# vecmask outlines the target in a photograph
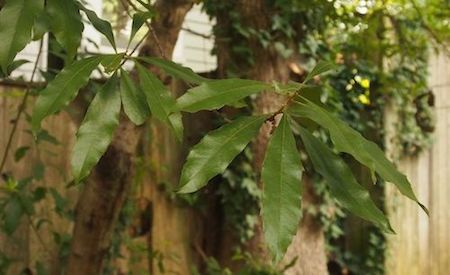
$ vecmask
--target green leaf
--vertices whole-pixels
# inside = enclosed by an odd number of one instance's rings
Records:
[[[4,210],[4,229],[6,233],[10,235],[10,234],[14,233],[17,228],[20,224],[21,217],[25,214],[25,212],[23,208],[19,197],[15,195],[13,195],[8,202]]]
[[[181,141],[183,136],[183,126],[181,118],[181,114],[177,113],[172,114],[175,104],[175,100],[171,96],[169,91],[159,79],[148,70],[139,64],[137,62],[137,67],[140,79],[141,87],[145,94],[147,101],[147,103],[153,116],[154,116],[159,120],[167,123],[171,126],[174,131],[177,138]]]
[[[277,262],[281,260],[297,230],[301,216],[301,185],[302,165],[299,152],[296,147],[295,139],[289,124],[287,115],[283,115],[279,125],[275,130],[268,145],[262,169],[262,181],[264,185],[264,191],[262,205],[262,214],[265,239]]]
[[[388,220],[384,214],[375,204],[372,200],[368,191],[357,182],[348,166],[340,157],[335,154],[324,144],[303,128],[300,128],[300,133],[303,143],[316,171],[323,176],[327,183],[333,196],[347,209],[356,215],[373,223],[387,232],[394,233],[390,225]]]
[[[96,30],[103,34],[108,40],[116,52],[117,52],[116,45],[112,28],[111,24],[109,22],[98,17],[96,13],[82,5],[81,3],[77,2],[78,5],[80,9],[84,11],[89,20],[92,24]]]
[[[100,89],[94,98],[88,109],[85,117],[77,133],[77,139],[73,151],[71,164],[72,166],[72,172],[76,183],[78,183],[86,177],[97,163],[101,157],[106,151],[113,137],[114,131],[119,124],[120,102],[120,93],[118,89],[118,78],[114,75]]]
[[[361,163],[379,174],[383,179],[396,185],[401,193],[419,204],[427,214],[428,212],[427,208],[419,203],[406,176],[397,170],[394,164],[389,161],[385,156],[383,151],[374,143],[365,139],[362,135],[328,112],[310,101],[303,98],[304,102],[295,102],[301,106],[295,114],[296,115],[308,118],[317,123],[328,130],[332,140],[336,148],[339,152],[344,152],[350,154]]]
[[[185,94],[178,98],[176,106],[178,110],[189,112],[196,112],[202,110],[212,110],[220,108],[228,104],[231,104],[236,102],[243,98],[270,88],[270,85],[258,81],[242,79],[226,79],[222,80],[216,80],[203,83],[201,85],[188,90]]]
[[[7,72],[8,67],[12,62],[17,54],[19,52],[31,41],[32,29],[36,15],[43,7],[43,0],[7,0],[0,12],[0,67],[3,72]]]
[[[332,70],[336,68],[335,64],[334,64],[330,62],[323,61],[319,61],[309,74],[307,76],[303,83],[306,83],[313,78],[318,75],[326,72],[330,70]]]
[[[23,147],[19,147],[15,152],[14,158],[15,162],[17,162],[21,160],[26,154],[30,148],[29,146],[21,146]]]
[[[35,21],[33,28],[33,35],[32,39],[35,41],[42,39],[45,33],[49,32],[51,28],[51,19],[46,10],[42,9],[36,16]]]
[[[148,117],[150,113],[149,108],[147,104],[145,95],[134,83],[127,72],[121,69],[121,85],[120,83],[121,91],[121,98],[123,107],[126,114],[131,121],[137,125],[143,124]]]
[[[42,120],[46,117],[58,111],[72,100],[74,99],[77,94],[79,89],[87,83],[90,75],[95,68],[99,65],[103,57],[98,56],[84,59],[77,61],[66,67],[56,76],[54,80],[50,82],[46,88],[40,92],[34,108],[31,124],[32,128],[35,133],[39,130]]]
[[[169,75],[175,78],[183,80],[188,83],[197,84],[208,81],[210,80],[197,74],[191,69],[178,64],[172,61],[154,57],[138,57],[137,60],[140,60],[155,66],[159,68]]]
[[[101,63],[104,66],[106,74],[107,73],[111,73],[115,71],[120,67],[121,63],[122,62],[125,55],[125,53],[117,53],[119,54],[115,54],[107,55],[103,56],[103,59]]]
[[[68,60],[71,61],[74,57],[81,42],[82,33],[84,28],[78,6],[74,0],[47,0],[46,4],[46,8],[51,20],[50,20],[52,32],[59,43],[67,52]]]
[[[188,155],[187,160],[183,168],[180,180],[180,186],[179,193],[191,193],[198,190],[207,184],[210,179],[224,171],[229,164],[247,145],[258,133],[261,126],[264,122],[266,118],[265,116],[254,116],[250,117],[242,117],[213,131],[208,134],[196,145],[192,149]]]
[[[132,23],[132,27],[131,32],[129,39],[129,44],[131,43],[134,37],[138,31],[147,20],[153,18],[155,15],[155,13],[150,11],[145,11],[147,12],[138,12],[133,15]]]

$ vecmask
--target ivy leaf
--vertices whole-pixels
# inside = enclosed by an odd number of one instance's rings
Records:
[[[18,52],[19,52],[31,41],[32,29],[36,15],[43,7],[43,0],[7,0],[0,12],[0,67],[4,73],[6,73],[9,65],[11,64]]]
[[[288,121],[287,115],[283,115],[279,125],[275,130],[268,145],[262,169],[262,181],[264,185],[264,191],[262,205],[262,214],[265,239],[277,262],[281,260],[297,230],[301,216],[301,184],[302,166],[299,152],[296,147],[296,142]]]
[[[347,209],[356,215],[373,223],[387,232],[394,233],[390,225],[388,220],[381,210],[377,208],[375,204],[372,200],[368,191],[357,182],[348,166],[340,157],[335,154],[324,144],[303,128],[300,127],[300,133],[303,143],[316,171],[323,176],[327,183],[333,196]]]
[[[113,32],[111,24],[109,22],[98,17],[96,13],[82,5],[81,3],[77,2],[78,5],[80,9],[84,11],[89,20],[92,24],[94,28],[105,36],[108,40],[116,52],[117,52],[117,50]]]
[[[4,225],[4,229],[7,234],[10,235],[15,232],[15,230],[19,227],[21,218],[25,212],[23,208],[19,197],[15,195],[13,195],[8,202],[6,206],[3,211],[4,216],[3,217]]]
[[[155,15],[155,13],[150,11],[145,11],[147,12],[138,12],[133,15],[132,24],[131,34],[130,35],[128,44],[130,44],[138,31],[147,20],[153,18]]]
[[[178,64],[172,61],[154,57],[138,57],[137,60],[140,60],[155,66],[159,68],[169,75],[175,78],[183,80],[188,83],[195,84],[199,84],[203,82],[210,80],[197,74],[191,69]]]
[[[330,70],[332,70],[336,68],[335,64],[334,64],[330,62],[323,61],[319,61],[309,74],[308,74],[303,83],[306,83],[313,78],[318,75],[326,72]]]
[[[31,122],[32,128],[35,133],[40,129],[41,121],[46,117],[58,111],[72,100],[74,99],[77,94],[79,89],[87,83],[90,75],[95,68],[99,65],[103,57],[100,56],[83,59],[75,62],[67,66],[56,76],[54,80],[50,82],[46,88],[39,93],[34,109]]]
[[[396,185],[402,194],[419,204],[426,213],[429,213],[425,206],[419,203],[406,176],[397,170],[393,163],[388,160],[381,149],[374,143],[365,139],[362,135],[328,112],[305,98],[303,98],[304,102],[296,102],[300,107],[295,113],[295,115],[308,118],[328,130],[335,146],[338,151],[350,154],[361,163],[379,174],[383,179]]]
[[[198,144],[194,146],[188,155],[186,162],[181,173],[179,193],[191,193],[198,190],[207,184],[210,179],[224,171],[229,164],[247,145],[258,133],[261,126],[264,122],[266,118],[265,116],[253,116],[249,117],[242,117],[215,130],[206,135]]]
[[[51,29],[56,39],[59,43],[67,52],[68,60],[72,60],[76,54],[78,48],[81,42],[82,33],[84,28],[78,6],[74,0],[47,0],[46,5],[46,9],[50,17]]]
[[[74,178],[77,184],[86,177],[97,163],[101,157],[106,151],[113,137],[114,131],[119,124],[120,102],[120,93],[118,89],[118,78],[114,75],[100,89],[94,98],[88,109],[85,117],[77,133],[77,139],[73,151],[71,164]]]
[[[146,102],[146,98],[142,91],[136,86],[126,71],[121,70],[121,81],[120,85],[122,105],[126,114],[131,121],[137,125],[143,124],[148,117],[150,113],[150,111]]]
[[[181,141],[183,136],[183,126],[180,114],[172,114],[175,104],[175,100],[171,96],[169,91],[159,79],[145,68],[141,65],[137,63],[137,67],[140,79],[141,87],[145,94],[147,101],[149,107],[152,114],[159,120],[163,122],[169,123],[174,131],[177,138]]]
[[[189,91],[177,99],[177,103],[176,105],[178,110],[189,112],[196,112],[202,110],[212,110],[220,108],[228,104],[231,104],[236,102],[243,98],[270,88],[270,85],[258,81],[242,79],[225,79],[223,80],[217,80],[205,82],[198,86],[188,90]]]

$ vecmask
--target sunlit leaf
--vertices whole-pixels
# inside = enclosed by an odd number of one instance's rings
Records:
[[[387,232],[394,233],[387,218],[383,213],[375,204],[372,200],[368,191],[357,182],[350,169],[342,159],[331,151],[328,147],[303,128],[301,128],[300,133],[303,143],[316,171],[323,176],[330,189],[332,194],[343,206],[356,215],[373,223]]]
[[[175,105],[175,101],[170,94],[170,92],[158,78],[148,70],[141,65],[137,64],[137,68],[139,73],[141,87],[146,97],[147,102],[151,112],[157,119],[163,122],[169,123],[173,130],[177,138],[181,141],[183,136],[183,125],[181,119],[181,114],[177,113],[172,113]]]
[[[303,102],[297,102],[300,108],[295,113],[295,115],[308,118],[315,122],[329,131],[332,140],[337,150],[343,152],[350,154],[356,159],[363,164],[380,175],[383,179],[396,185],[400,192],[409,198],[419,203],[424,211],[428,213],[427,209],[421,204],[418,201],[406,176],[397,170],[394,164],[389,161],[385,156],[383,151],[374,143],[366,139],[359,133],[350,127],[327,111],[306,99],[303,99]]]
[[[178,110],[189,112],[196,112],[202,110],[212,110],[220,108],[228,104],[234,103],[248,96],[270,88],[270,85],[258,81],[242,79],[226,79],[222,80],[217,80],[205,82],[199,86],[189,89],[187,92],[177,99],[177,103],[176,105]]]
[[[290,127],[287,115],[283,115],[279,125],[275,130],[268,145],[262,169],[262,181],[264,185],[264,191],[262,205],[262,214],[265,239],[277,262],[281,259],[288,247],[297,231],[301,215],[301,184],[302,166],[300,158],[300,154],[297,149],[295,139]]]
[[[34,109],[31,122],[33,131],[36,132],[40,129],[41,122],[44,118],[60,110],[72,100],[74,99],[77,94],[79,89],[85,85],[88,81],[89,77],[94,69],[98,66],[102,59],[102,57],[100,56],[83,59],[75,62],[65,67],[48,85],[44,90],[40,91]]]
[[[77,139],[73,151],[71,165],[75,182],[79,182],[89,175],[92,168],[96,165],[100,158],[106,151],[113,137],[114,131],[119,124],[120,102],[120,95],[117,78],[115,75],[105,83],[97,93],[90,105],[88,109],[85,117],[77,133]]]
[[[142,90],[136,86],[131,78],[127,72],[121,69],[121,81],[120,86],[121,94],[121,98],[124,110],[126,114],[131,121],[137,125],[143,124],[148,117],[150,113],[149,108],[147,104],[145,95]]]
[[[12,63],[15,57],[32,39],[32,29],[36,15],[43,7],[43,0],[7,0],[0,12],[0,67],[3,72],[6,73],[9,65]]]
[[[261,126],[265,120],[265,116],[256,116],[252,117],[242,117],[215,130],[206,135],[198,144],[193,147],[188,156],[181,175],[179,193],[191,193],[198,190],[207,184],[210,179],[224,171],[229,164],[247,145],[258,133]]]
[[[326,72],[332,70],[336,68],[336,65],[332,63],[324,61],[319,61],[309,74],[307,76],[304,81],[304,83],[305,83],[312,79],[316,76]]]

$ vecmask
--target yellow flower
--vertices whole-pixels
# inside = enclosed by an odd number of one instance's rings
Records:
[[[363,104],[365,105],[369,105],[370,104],[370,100],[368,96],[364,94],[362,94],[358,96],[358,100]]]
[[[362,87],[366,89],[368,89],[370,86],[370,80],[365,78],[366,79],[363,79],[359,82],[361,86]]]

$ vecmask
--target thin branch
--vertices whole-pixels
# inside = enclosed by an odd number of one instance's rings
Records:
[[[6,163],[7,158],[9,154],[14,136],[16,131],[17,131],[18,125],[23,112],[24,112],[26,107],[27,101],[31,91],[32,87],[33,80],[37,70],[43,47],[43,39],[41,39],[39,49],[39,51],[37,55],[36,60],[31,76],[30,81],[28,82],[26,91],[19,108],[18,112],[14,121],[13,127],[10,134],[0,166],[0,173],[2,172]]]
[[[207,39],[211,39],[212,37],[212,35],[209,35],[198,32],[193,30],[189,28],[182,28],[182,30],[197,36]]]

